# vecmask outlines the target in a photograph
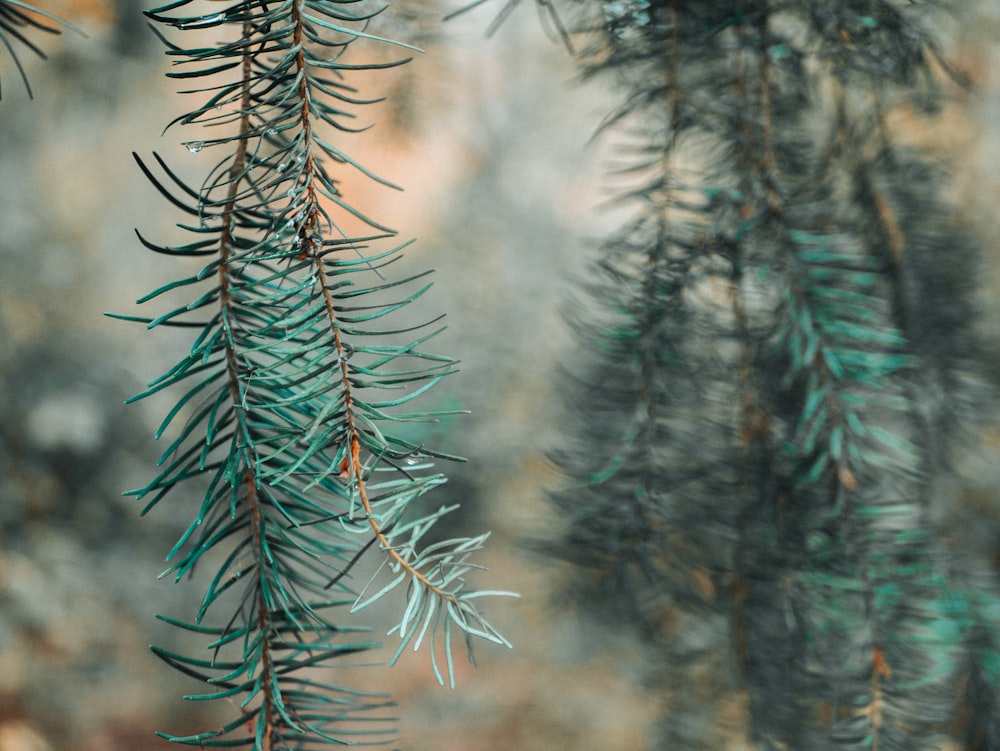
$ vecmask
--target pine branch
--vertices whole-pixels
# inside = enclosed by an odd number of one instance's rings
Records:
[[[554,500],[570,524],[559,552],[606,586],[623,588],[629,614],[660,650],[670,685],[683,685],[663,740],[681,748],[719,742],[720,688],[745,697],[750,734],[767,748],[930,748],[957,712],[948,690],[958,678],[973,619],[955,592],[952,558],[930,513],[935,477],[965,405],[976,403],[977,354],[969,292],[977,250],[968,234],[954,227],[923,156],[894,147],[884,112],[913,101],[931,105],[939,94],[931,67],[939,57],[923,9],[887,2],[662,2],[595,2],[579,26],[586,72],[610,77],[626,94],[604,127],[637,131],[646,142],[620,172],[633,178],[622,199],[636,207],[638,219],[606,245],[594,298],[614,315],[607,321],[588,313],[577,326],[600,359],[581,379],[587,385],[573,400],[586,438],[558,461],[570,480]],[[715,672],[704,696],[690,702],[691,683],[709,655]],[[959,249],[943,283],[934,282],[945,243]],[[682,645],[688,629],[707,634],[693,660]]]
[[[471,650],[473,636],[506,645],[506,640],[480,615],[478,598],[502,592],[468,590],[466,578],[487,535],[419,546],[421,538],[448,509],[411,520],[409,504],[446,481],[430,460],[444,455],[395,436],[382,427],[435,416],[410,409],[408,404],[455,370],[452,359],[422,349],[435,331],[401,344],[373,341],[425,328],[430,322],[385,328],[380,320],[408,306],[429,288],[415,285],[425,274],[390,281],[380,271],[397,258],[404,245],[369,251],[396,233],[347,204],[328,165],[354,169],[377,180],[320,129],[349,134],[353,108],[365,102],[343,80],[351,71],[380,69],[406,62],[357,62],[350,54],[359,43],[389,43],[368,31],[371,15],[352,2],[246,0],[209,13],[183,15],[192,0],[181,0],[146,13],[153,22],[178,31],[229,30],[232,41],[186,49],[168,42],[172,78],[193,83],[204,102],[171,124],[212,128],[213,137],[185,142],[190,152],[226,151],[196,189],[155,156],[155,167],[136,158],[158,192],[193,221],[184,227],[198,239],[178,246],[160,246],[140,238],[148,249],[170,255],[207,257],[202,271],[154,290],[139,302],[191,292],[193,298],[151,318],[121,316],[148,325],[200,328],[188,355],[131,402],[173,386],[186,389],[156,433],[172,436],[155,479],[131,493],[146,502],[146,513],[179,486],[202,485],[201,509],[167,557],[176,581],[193,572],[211,551],[224,551],[193,623],[167,621],[210,637],[210,660],[155,650],[167,663],[211,686],[193,699],[240,698],[241,715],[220,729],[170,740],[207,747],[246,743],[256,749],[309,748],[344,742],[386,742],[392,733],[386,697],[328,684],[309,675],[330,663],[378,646],[353,637],[358,628],[339,626],[327,614],[335,608],[355,613],[406,582],[407,592],[394,662],[406,646],[429,644],[433,669],[443,683],[434,643],[442,644],[449,682],[454,684],[453,639],[457,629]],[[349,585],[352,570],[368,550],[382,560],[371,583],[359,590]],[[209,614],[228,607],[231,613],[223,626],[202,626]],[[349,230],[361,222],[370,228],[363,236]]]

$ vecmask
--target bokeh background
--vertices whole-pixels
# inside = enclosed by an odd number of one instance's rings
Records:
[[[146,483],[158,452],[152,435],[169,405],[170,394],[126,407],[122,403],[186,351],[185,337],[106,319],[104,311],[137,314],[135,299],[186,270],[180,263],[143,251],[132,228],[164,244],[177,237],[177,217],[142,176],[130,155],[160,153],[185,176],[200,175],[215,162],[210,150],[191,155],[180,142],[198,138],[193,130],[162,128],[190,104],[163,75],[168,61],[141,16],[144,0],[37,0],[37,4],[72,21],[86,33],[40,39],[50,61],[23,56],[36,96],[29,102],[7,51],[0,50],[0,560],[0,751],[147,751],[171,747],[152,733],[210,728],[217,711],[179,698],[197,687],[152,656],[147,644],[176,645],[183,635],[153,619],[157,612],[186,618],[202,595],[199,586],[157,579],[163,560],[193,509],[179,496],[141,520],[140,505],[121,492]],[[489,39],[485,32],[500,2],[441,24],[442,8],[413,2],[396,17],[394,33],[427,49],[402,69],[356,80],[363,93],[388,99],[359,113],[374,129],[346,141],[344,148],[363,164],[406,188],[401,194],[344,173],[347,199],[417,241],[407,253],[408,269],[436,268],[435,284],[415,315],[447,313],[449,325],[436,349],[462,360],[462,372],[437,388],[436,403],[472,413],[436,426],[429,440],[470,460],[444,469],[451,479],[437,500],[464,503],[455,531],[495,530],[488,556],[489,586],[519,590],[523,598],[490,606],[491,619],[514,642],[514,650],[480,649],[478,670],[460,670],[458,691],[437,687],[424,654],[406,656],[393,670],[362,670],[342,680],[392,691],[399,703],[400,746],[413,751],[641,749],[648,725],[662,709],[659,698],[642,690],[649,657],[628,636],[601,626],[600,603],[580,613],[559,598],[560,580],[571,573],[529,552],[527,544],[559,528],[545,506],[544,492],[559,480],[543,458],[560,440],[558,368],[575,347],[559,311],[595,256],[596,240],[617,223],[603,174],[614,140],[590,138],[616,99],[600,82],[580,83],[570,58],[525,1]],[[1000,342],[996,273],[1000,260],[1000,1],[969,1],[951,33],[949,56],[972,83],[930,122],[899,125],[950,165],[960,217],[984,237],[983,324],[992,342]],[[956,513],[972,531],[998,529],[999,432],[988,430],[961,466]]]

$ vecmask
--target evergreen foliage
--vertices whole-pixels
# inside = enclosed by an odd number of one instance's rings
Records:
[[[587,358],[569,369],[574,440],[554,458],[567,478],[552,500],[565,524],[554,552],[575,564],[576,596],[635,625],[657,653],[666,713],[656,745],[669,749],[723,748],[741,733],[760,749],[931,749],[953,740],[968,749],[1000,748],[1000,593],[992,563],[951,545],[941,509],[950,453],[990,396],[973,300],[980,250],[943,198],[944,176],[928,155],[901,139],[900,118],[921,119],[939,107],[950,70],[939,54],[946,2],[882,0],[581,0],[561,6],[538,4],[590,77],[607,77],[626,94],[604,125],[625,143],[618,172],[632,216],[606,243],[574,318]],[[465,581],[487,536],[421,543],[449,507],[413,519],[409,507],[445,481],[433,463],[454,458],[407,438],[406,424],[441,417],[410,405],[455,369],[453,360],[428,349],[436,324],[392,323],[392,316],[425,293],[425,275],[389,277],[403,247],[393,230],[349,204],[334,170],[356,170],[385,185],[342,148],[364,99],[350,84],[352,74],[405,64],[407,46],[374,33],[379,8],[354,0],[177,0],[147,13],[168,48],[174,78],[199,102],[170,125],[203,129],[185,142],[192,153],[220,154],[193,184],[158,157],[135,159],[152,184],[180,214],[190,242],[167,246],[138,236],[148,250],[204,266],[142,297],[164,311],[120,319],[193,331],[189,352],[132,401],[172,388],[181,393],[156,434],[168,442],[156,477],[131,493],[149,509],[192,492],[201,500],[163,575],[179,580],[207,566],[208,588],[194,616],[162,620],[205,637],[205,654],[154,650],[165,662],[205,684],[190,700],[228,700],[238,711],[221,727],[169,740],[200,747],[248,746],[260,751],[390,741],[389,697],[331,683],[322,669],[377,646],[349,616],[394,591],[405,591],[394,662],[406,648],[427,646],[437,679],[454,683],[453,640],[507,643],[476,608],[480,597],[501,592],[469,590]],[[17,62],[17,45],[41,55],[28,33],[56,30],[21,0],[0,0],[0,41]],[[366,585],[352,584],[368,557],[376,561]],[[227,40],[206,45],[204,30]],[[182,47],[172,35],[197,37]]]
[[[156,435],[161,438],[184,410],[188,416],[159,461],[164,468],[148,485],[133,492],[150,509],[180,484],[201,483],[203,502],[188,530],[171,550],[169,574],[180,580],[217,547],[226,551],[193,622],[168,621],[208,636],[210,659],[155,650],[165,661],[209,684],[206,692],[190,699],[240,697],[241,714],[222,729],[170,739],[193,745],[224,746],[243,740],[249,722],[254,749],[305,748],[354,740],[386,740],[385,699],[311,677],[312,670],[373,646],[356,635],[357,627],[333,621],[337,609],[356,613],[397,588],[406,592],[393,663],[407,646],[427,645],[436,677],[454,684],[453,641],[460,634],[472,659],[472,637],[507,644],[477,610],[478,597],[497,593],[469,590],[465,580],[487,535],[421,545],[421,539],[448,507],[416,519],[406,513],[410,504],[445,481],[433,468],[435,459],[451,458],[400,437],[397,424],[438,418],[410,404],[455,369],[453,360],[425,349],[436,332],[434,323],[394,325],[388,318],[426,292],[425,274],[394,280],[384,274],[406,244],[392,244],[395,232],[346,203],[331,168],[335,165],[385,182],[354,161],[334,140],[354,131],[352,109],[366,102],[346,81],[353,70],[378,70],[407,61],[371,62],[372,55],[351,55],[358,41],[398,45],[366,31],[379,9],[354,2],[246,0],[209,13],[185,14],[194,1],[181,0],[146,13],[155,24],[181,31],[219,29],[232,39],[212,46],[168,47],[174,64],[170,75],[203,100],[174,123],[202,126],[210,136],[186,142],[190,151],[223,151],[198,188],[191,187],[156,156],[154,165],[138,162],[158,191],[186,215],[192,242],[167,248],[140,238],[154,252],[206,258],[202,271],[154,290],[141,303],[190,287],[191,299],[143,321],[148,326],[190,326],[198,331],[189,353],[136,399],[173,386],[186,389]],[[351,584],[351,570],[369,548],[381,559],[367,585]],[[223,607],[220,625],[203,626],[203,617]]]
[[[206,651],[192,656],[154,647],[161,660],[204,684],[188,700],[223,700],[236,709],[228,722],[205,732],[162,737],[199,748],[245,746],[262,751],[391,741],[390,697],[331,682],[329,668],[377,646],[352,616],[395,590],[404,594],[393,662],[408,648],[426,648],[437,680],[455,685],[454,642],[460,640],[472,661],[473,639],[508,644],[479,612],[481,598],[503,592],[472,590],[466,580],[488,535],[422,543],[426,534],[453,506],[422,514],[407,513],[412,503],[446,482],[434,462],[454,458],[405,438],[405,426],[442,417],[414,406],[421,396],[455,370],[454,361],[427,348],[440,329],[436,321],[393,323],[393,315],[427,292],[426,272],[396,279],[390,276],[403,248],[394,231],[350,205],[340,191],[337,170],[354,170],[389,185],[352,159],[339,143],[358,131],[353,112],[368,102],[348,81],[360,71],[375,71],[403,64],[407,58],[385,60],[377,46],[408,47],[370,32],[379,7],[353,0],[244,0],[207,6],[199,0],[178,0],[146,12],[173,62],[168,75],[199,101],[168,125],[200,129],[185,145],[209,161],[200,183],[188,183],[159,156],[135,161],[154,187],[180,214],[190,241],[168,247],[137,235],[147,250],[203,266],[159,287],[138,301],[163,306],[151,316],[113,315],[151,328],[174,327],[193,332],[189,352],[130,402],[170,389],[180,394],[155,435],[166,442],[155,478],[132,492],[147,513],[168,497],[178,503],[200,496],[187,529],[169,552],[167,575],[178,581],[208,566],[208,587],[193,616],[159,618],[204,637]],[[0,30],[38,51],[17,27],[42,27],[19,0],[0,4]],[[166,38],[171,31],[198,37],[186,47]],[[371,569],[355,584],[355,568]],[[205,44],[205,30],[223,41]]]
[[[734,734],[746,732],[755,748],[937,749],[946,735],[965,735],[971,749],[996,747],[996,578],[969,574],[989,567],[948,547],[940,520],[937,480],[947,466],[947,450],[984,395],[971,294],[979,265],[977,243],[954,220],[940,193],[945,178],[919,150],[901,145],[892,115],[920,118],[940,104],[942,4],[858,0],[750,1],[604,0],[579,5],[583,68],[589,76],[609,76],[627,93],[608,121],[629,145],[623,199],[634,217],[605,243],[591,292],[601,314],[582,309],[574,317],[588,354],[571,407],[579,423],[572,446],[555,458],[569,479],[553,500],[567,524],[559,552],[583,570],[579,598],[606,605],[611,596],[661,653],[666,706],[660,746],[673,749],[723,747]]]

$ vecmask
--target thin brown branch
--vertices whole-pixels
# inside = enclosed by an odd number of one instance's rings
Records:
[[[327,271],[314,238],[321,224],[317,171],[312,150],[312,116],[306,72],[308,65],[302,45],[304,24],[300,3],[293,4],[291,15],[293,24],[293,45],[297,47],[296,61],[299,77],[300,122],[303,132],[302,140],[306,153],[303,172],[306,176],[305,194],[307,201],[307,213],[299,232],[299,242],[303,252],[311,256],[323,296],[328,319],[338,357],[344,396],[347,431],[346,441],[349,451],[349,474],[357,490],[367,521],[382,549],[394,561],[430,592],[448,602],[457,603],[457,598],[432,583],[424,573],[415,567],[395,549],[377,518],[368,495],[364,470],[361,460],[361,437],[353,407],[352,386],[347,362],[348,354],[339,325]]]
[[[885,658],[884,653],[879,646],[874,646],[872,656],[872,670],[870,682],[871,700],[867,705],[857,710],[856,715],[867,717],[871,724],[872,732],[872,740],[871,747],[872,751],[879,751],[879,741],[878,732],[884,724],[884,711],[886,707],[881,681],[891,679],[892,671]]]
[[[231,291],[231,254],[235,244],[234,229],[239,190],[245,174],[247,165],[248,135],[251,130],[250,113],[252,104],[250,88],[254,53],[249,45],[244,48],[241,70],[242,88],[240,104],[241,112],[236,150],[229,173],[229,189],[222,214],[224,224],[220,235],[219,256],[220,301],[223,325],[226,329],[226,367],[234,410],[243,414],[239,422],[245,426],[247,409],[240,392],[240,366],[232,341],[228,314],[234,307]],[[272,680],[274,669],[270,648],[270,638],[264,637],[261,655],[263,700],[262,705],[265,727],[261,751],[271,751],[274,732],[274,718],[276,707]],[[253,550],[257,561],[263,561],[264,516],[253,467],[248,464],[243,471],[243,483],[250,512]],[[269,610],[259,582],[256,591],[258,630],[266,635],[271,629]],[[245,23],[242,28],[243,39],[250,39],[254,32],[253,24]],[[266,576],[266,567],[258,563],[256,570],[258,577]]]
[[[903,253],[904,241],[904,235],[893,210],[884,196],[873,187],[872,194],[874,204],[881,227],[886,237],[889,248],[896,263],[901,262]]]

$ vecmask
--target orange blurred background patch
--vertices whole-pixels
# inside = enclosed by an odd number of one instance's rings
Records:
[[[114,0],[36,0],[36,7],[66,20],[77,25],[85,21],[97,21],[103,24],[111,24],[117,20],[118,15],[115,9]]]

